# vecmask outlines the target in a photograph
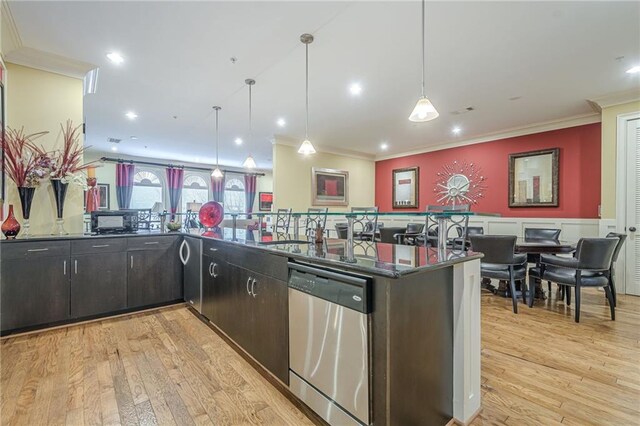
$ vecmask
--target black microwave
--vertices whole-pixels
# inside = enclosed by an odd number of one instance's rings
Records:
[[[93,211],[91,214],[91,232],[95,234],[120,233],[135,233],[138,229],[138,210],[118,210],[110,211],[104,210],[102,211]]]

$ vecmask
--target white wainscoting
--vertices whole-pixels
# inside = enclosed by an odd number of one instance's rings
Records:
[[[561,229],[561,240],[576,241],[583,237],[597,237],[615,230],[615,220],[560,218],[524,218],[502,217],[476,216],[470,218],[468,226],[483,227],[486,234],[524,236],[524,228],[556,228]],[[424,218],[406,216],[379,217],[379,221],[387,227],[402,227],[411,222],[422,222]],[[336,223],[343,223],[347,221],[342,217],[329,217],[327,221],[327,229],[333,230]]]

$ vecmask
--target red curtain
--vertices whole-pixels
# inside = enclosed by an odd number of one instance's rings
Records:
[[[175,220],[175,214],[177,211],[181,196],[183,186],[184,176],[184,171],[182,168],[178,168],[168,167],[166,170],[167,179],[169,194],[170,207],[171,215],[171,220]]]
[[[214,201],[224,204],[224,198],[225,180],[226,174],[225,176],[224,172],[222,177],[218,179],[211,177],[211,181],[213,193],[213,197]]]
[[[245,191],[246,211],[248,214],[247,218],[251,220],[251,215],[253,208],[256,192],[257,180],[257,176],[250,174],[244,174],[245,187]]]
[[[116,166],[116,192],[119,209],[129,209],[131,200],[133,186],[133,182],[135,170],[135,166],[132,164],[118,163]]]

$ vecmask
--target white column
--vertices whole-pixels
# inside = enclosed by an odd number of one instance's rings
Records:
[[[481,290],[480,259],[454,265],[453,308],[454,317],[453,378],[453,415],[456,422],[467,425],[475,416],[481,408],[481,336],[480,296]]]

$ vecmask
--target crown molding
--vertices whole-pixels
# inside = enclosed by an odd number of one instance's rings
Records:
[[[377,161],[374,155],[354,151],[323,147],[315,144],[313,145],[318,153],[332,154],[361,160],[372,161]],[[272,145],[282,145],[297,148],[300,143],[301,142],[281,135],[276,135],[272,141]]]
[[[15,23],[8,1],[2,0],[0,3],[1,4],[2,34],[2,44],[1,49],[4,55],[23,46],[22,41]]]
[[[595,111],[600,112],[602,111],[602,109],[610,107],[640,100],[640,89],[636,88],[634,89],[611,93],[595,98],[587,100]]]
[[[5,57],[7,61],[11,63],[41,70],[79,79],[83,79],[87,72],[97,67],[96,65],[35,49],[27,47],[22,47],[8,53]]]
[[[487,142],[549,131],[601,122],[601,115],[598,113],[590,113],[562,119],[545,122],[509,129],[499,132],[490,133],[476,137],[459,141],[436,144],[432,146],[386,155],[375,156],[375,161],[379,161],[407,156],[448,149]]]

